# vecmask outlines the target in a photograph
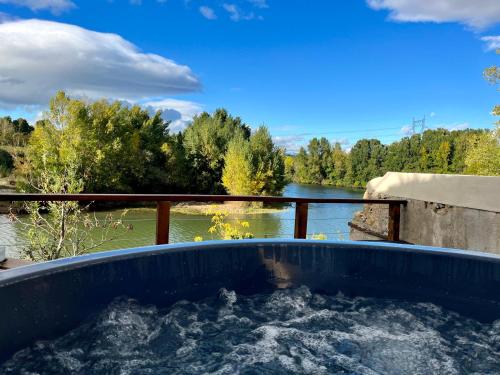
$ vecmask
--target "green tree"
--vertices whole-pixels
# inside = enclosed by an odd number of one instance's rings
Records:
[[[336,185],[343,185],[347,172],[348,156],[346,152],[342,148],[339,142],[334,144],[332,152],[331,161],[333,167],[330,171],[329,176],[329,180]]]
[[[441,142],[438,149],[437,148],[436,157],[436,164],[437,170],[435,170],[439,173],[446,173],[448,172],[448,168],[450,161],[450,151],[451,151],[449,142],[448,141],[444,141],[442,142]]]
[[[495,125],[495,129],[489,133],[482,134],[470,142],[465,161],[466,169],[467,173],[483,175],[500,175],[500,121],[497,121]],[[483,74],[486,80],[490,83],[496,85],[500,83],[500,68],[496,66],[485,69]],[[500,116],[500,105],[496,105],[493,109],[492,113],[496,116]]]
[[[18,119],[13,121],[14,131],[18,133],[25,134],[25,135],[29,134],[34,130],[34,126],[29,125],[28,121],[22,118],[18,118]]]
[[[294,166],[295,160],[294,162],[294,157],[291,155],[286,155],[284,159],[285,168],[285,172],[286,182],[288,183],[293,181],[295,173]]]
[[[222,181],[224,186],[229,193],[233,195],[243,195],[247,194],[256,195],[280,195],[286,183],[285,176],[285,167],[283,154],[282,150],[276,147],[273,142],[269,132],[266,127],[260,127],[251,136],[248,140],[241,135],[234,138],[230,141],[224,160],[225,164],[222,177]]]
[[[266,127],[261,126],[252,134],[249,140],[252,169],[252,178],[255,191],[253,192],[258,195],[281,195],[286,184],[284,154],[283,150],[274,145],[271,135]]]
[[[319,151],[321,162],[320,164],[321,182],[322,183],[326,182],[331,174],[334,166],[332,160],[332,148],[330,143],[325,137],[321,137],[319,141]]]
[[[11,154],[8,152],[2,149],[0,149],[0,177],[4,177],[9,176],[12,172],[14,168],[14,160]]]
[[[184,192],[197,192],[196,186],[192,186],[191,177],[192,179],[191,167],[187,158],[183,140],[184,138],[183,133],[179,132],[162,145],[161,149],[164,154],[166,159],[165,163],[166,163],[165,167],[168,172],[167,175],[167,184],[170,190],[180,190]]]
[[[470,141],[470,146],[465,161],[467,174],[481,175],[500,176],[500,128],[498,123],[495,130],[490,133],[485,133],[478,136]]]
[[[166,167],[167,159],[163,145],[171,140],[168,131],[168,122],[163,121],[160,111],[150,117],[148,112],[137,106],[128,107],[119,102],[110,103],[104,100],[89,103],[69,98],[65,93],[60,92],[51,100],[50,107],[43,121],[38,122],[36,128],[31,135],[27,151],[30,167],[30,177],[36,179],[38,171],[43,170],[48,165],[59,169],[69,163],[70,159],[77,160],[77,176],[83,180],[83,191],[96,193],[103,192],[161,192],[169,183],[169,172]]]
[[[27,161],[30,165],[30,174],[23,189],[43,193],[64,193],[73,194],[82,192],[84,188],[84,177],[82,173],[83,160],[80,153],[82,140],[79,129],[81,114],[86,105],[79,101],[73,101],[61,92],[51,100],[49,110],[45,115],[46,119],[37,126],[30,140]],[[27,241],[21,252],[22,257],[35,261],[43,261],[78,255],[88,252],[109,240],[110,231],[122,226],[121,219],[117,221],[110,215],[104,220],[98,220],[87,213],[77,202],[51,201],[42,204],[38,202],[25,202],[24,209],[29,215],[29,220],[20,220],[12,213],[12,217],[27,233]],[[100,231],[101,237],[91,235],[97,227]]]
[[[23,118],[19,118],[16,120],[12,120],[10,116],[5,116],[7,117],[0,118],[0,145],[8,146],[21,147],[25,146],[29,138],[29,134],[35,129]]]
[[[316,138],[310,139],[307,149],[308,158],[307,165],[307,169],[308,179],[309,183],[313,183],[318,184],[322,183],[324,177],[324,173],[322,169],[323,162],[322,160],[322,156],[323,147],[321,146],[321,142]]]
[[[352,176],[355,186],[364,186],[369,181],[374,178],[384,174],[383,163],[386,153],[386,148],[379,140],[373,139],[368,140],[364,139],[356,143],[351,150],[350,155],[350,159],[352,172]]]
[[[222,174],[224,166],[224,158],[230,141],[234,138],[238,136],[248,139],[250,136],[250,130],[248,126],[244,124],[240,118],[229,115],[225,109],[218,109],[212,115],[205,112],[194,118],[192,123],[185,129],[183,142],[187,158],[190,166],[192,182],[199,192],[206,193],[220,193],[224,192],[224,188],[222,184]]]
[[[302,146],[294,159],[294,164],[293,168],[294,172],[294,182],[301,183],[311,183],[308,166],[308,156],[306,150]]]
[[[33,132],[27,150],[27,161],[29,165],[28,186],[37,190],[43,190],[47,187],[58,186],[63,190],[57,192],[67,193],[77,193],[83,190],[83,183],[85,176],[81,175],[82,166],[84,161],[79,151],[81,140],[76,123],[79,119],[76,114],[81,110],[83,103],[76,101],[71,101],[64,93],[60,92],[50,101],[49,110],[45,115],[46,120],[40,123]],[[58,183],[54,180],[62,180],[66,183]],[[53,184],[49,181],[54,178]]]

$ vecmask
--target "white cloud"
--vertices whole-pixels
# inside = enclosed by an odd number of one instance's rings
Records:
[[[292,153],[297,153],[302,145],[305,139],[304,136],[298,135],[289,135],[287,136],[276,136],[272,137],[273,141],[277,146],[285,148],[287,152]]]
[[[438,125],[437,128],[444,128],[451,131],[456,130],[462,130],[466,129],[470,127],[469,123],[465,122],[463,123],[445,124]]]
[[[171,121],[170,129],[173,131],[179,131],[185,128],[189,122],[193,119],[193,117],[201,113],[203,109],[201,105],[195,102],[173,99],[164,99],[160,100],[154,100],[143,103],[142,105],[153,110],[163,110],[163,119]]]
[[[481,37],[481,40],[486,43],[486,47],[488,51],[500,49],[500,36],[484,36],[486,37]]]
[[[241,11],[239,7],[234,4],[232,4],[224,3],[222,6],[229,14],[231,20],[237,22],[241,20],[248,20],[257,19],[261,20],[263,18],[260,16],[256,16],[254,12],[252,12],[246,13]]]
[[[201,6],[199,9],[200,13],[206,18],[210,20],[214,20],[218,18],[217,17],[213,9],[207,6]]]
[[[408,136],[413,134],[413,129],[412,125],[406,125],[402,127],[400,131],[402,135]]]
[[[27,7],[33,11],[48,10],[55,14],[59,14],[70,9],[75,7],[75,4],[70,0],[0,0],[0,4],[11,4],[24,7]]]
[[[58,90],[64,90],[71,95],[84,96],[91,98],[105,97],[133,101],[149,98],[195,91],[200,89],[200,83],[188,66],[180,65],[159,55],[142,52],[134,45],[116,34],[94,32],[74,25],[38,20],[24,20],[0,24],[0,56],[9,57],[0,59],[0,103],[5,106],[46,105],[50,97]]]
[[[240,17],[240,13],[236,5],[234,4],[223,4],[223,8],[230,14],[230,19],[234,21],[239,21]]]
[[[435,112],[431,112],[429,116],[432,118],[436,116],[437,114]]]
[[[434,22],[438,23],[447,22],[458,22],[477,29],[483,28],[500,22],[500,0],[366,0],[367,4],[373,9],[378,10],[387,10],[391,12],[389,16],[392,20],[404,22]]]
[[[342,146],[346,146],[350,145],[350,142],[348,138],[335,138],[330,141],[330,142],[332,145],[336,145],[334,144],[338,143]]]

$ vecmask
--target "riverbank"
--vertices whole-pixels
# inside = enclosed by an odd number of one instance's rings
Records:
[[[290,208],[290,205],[284,205],[269,207],[247,206],[239,204],[234,204],[240,202],[227,202],[229,203],[215,204],[183,203],[178,204],[172,207],[170,211],[177,213],[187,215],[209,215],[216,211],[221,211],[230,214],[257,215],[278,213]]]
[[[308,183],[304,182],[292,181],[291,184],[294,184],[308,186],[321,186],[331,188],[343,189],[345,190],[364,191],[366,188],[366,184],[364,185],[359,185],[339,184],[326,182],[324,181],[320,183]]]
[[[211,216],[215,212],[223,212],[229,215],[263,215],[281,213],[290,209],[291,205],[283,205],[280,207],[247,207],[230,204],[211,204],[189,203],[181,203],[172,206],[171,211],[172,213],[184,215],[203,216]],[[130,215],[134,216],[136,214],[156,214],[156,207],[150,207],[140,207],[126,208],[128,213],[126,216]],[[118,212],[124,210],[120,208],[117,208],[111,211]]]

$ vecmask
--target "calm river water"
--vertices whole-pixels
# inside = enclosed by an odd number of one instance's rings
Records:
[[[349,228],[347,222],[351,220],[355,211],[361,210],[361,205],[325,204],[312,204],[309,208],[308,236],[321,233],[326,235],[328,239],[348,239]],[[133,230],[113,233],[114,239],[102,246],[99,250],[105,250],[150,245],[154,243],[155,233],[155,209],[131,209],[123,220],[127,224],[131,224]],[[289,206],[284,209],[275,212],[263,214],[233,215],[232,217],[248,221],[250,225],[249,232],[253,233],[256,238],[277,237],[284,238],[292,238],[294,226],[294,211],[293,206]],[[191,241],[197,236],[202,236],[205,241],[213,238],[207,231],[210,226],[210,217],[203,215],[191,215],[176,213],[171,213],[170,242],[182,242]],[[354,190],[323,186],[290,184],[285,188],[284,196],[297,197],[362,198],[363,190]],[[5,215],[0,215],[0,245],[6,246],[8,256],[15,255],[23,241],[23,234],[18,225],[11,223]],[[108,212],[99,212],[97,216],[104,216]],[[113,211],[116,217],[120,215],[120,211]]]

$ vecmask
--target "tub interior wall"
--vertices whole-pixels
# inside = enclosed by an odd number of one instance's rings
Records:
[[[35,340],[54,338],[79,325],[92,314],[96,313],[114,298],[122,295],[138,299],[141,303],[167,306],[181,299],[196,300],[215,294],[222,286],[245,295],[269,290],[305,285],[314,291],[330,294],[342,293],[351,296],[369,296],[431,302],[483,321],[491,321],[500,318],[500,262],[498,258],[476,257],[463,253],[455,254],[428,251],[413,247],[386,247],[372,244],[350,243],[344,244],[301,241],[272,242],[247,241],[230,243],[215,243],[207,245],[166,246],[126,251],[105,255],[94,255],[77,259],[25,267],[0,273],[0,362]]]

